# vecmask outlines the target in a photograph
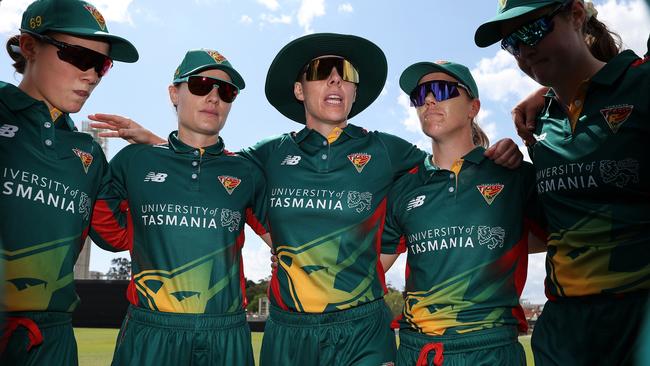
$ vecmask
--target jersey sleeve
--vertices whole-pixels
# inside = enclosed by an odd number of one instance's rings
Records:
[[[275,136],[261,141],[250,147],[241,150],[237,154],[242,156],[251,161],[261,169],[263,170],[266,164],[268,158],[278,142],[282,137],[280,136]]]
[[[391,164],[392,171],[395,179],[400,177],[423,161],[426,157],[427,153],[419,149],[419,148],[403,139],[393,135],[379,132],[379,137],[387,150]]]
[[[538,238],[546,238],[546,219],[541,205],[538,199],[535,181],[535,171],[532,164],[524,162],[520,168],[522,176],[524,200],[525,204],[524,213],[524,220],[527,229],[533,233]]]
[[[396,184],[389,192],[387,196],[387,204],[386,217],[382,234],[381,254],[396,254],[406,252],[406,247],[405,238],[402,230],[399,224],[399,219],[397,215],[399,211],[397,208],[399,205],[399,199],[397,194],[399,189]]]
[[[251,164],[251,173],[254,182],[253,195],[251,199],[251,203],[246,212],[246,222],[258,235],[262,235],[268,232],[269,230],[267,215],[268,211],[268,200],[267,187],[263,172],[258,167]]]
[[[107,176],[98,195],[94,207],[89,235],[94,242],[103,249],[111,251],[122,251],[131,249],[132,245],[132,232],[130,211],[128,205],[126,185],[127,167],[130,154],[128,154],[129,146],[115,156],[110,163]]]

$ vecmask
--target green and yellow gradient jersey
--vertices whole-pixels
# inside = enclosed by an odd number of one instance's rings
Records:
[[[177,138],[177,132],[172,132],[166,145],[130,145],[119,152],[110,163],[111,187],[99,195],[92,222],[91,236],[96,242],[130,251],[132,260],[132,277],[127,296],[132,305],[155,311],[180,313],[221,314],[239,311],[245,307],[245,284],[241,253],[244,242],[244,223],[246,222],[260,235],[266,232],[266,185],[261,171],[249,161],[225,150],[221,138],[217,144],[201,149],[186,145]]]
[[[73,269],[87,234],[94,202],[100,188],[106,181],[108,166],[102,150],[89,134],[77,132],[69,116],[55,110],[51,112],[45,104],[30,97],[13,85],[0,82],[0,233],[3,246],[0,266],[5,268],[2,303],[6,311],[43,311],[72,312],[80,300],[74,290]]]
[[[305,128],[299,132],[286,134],[264,141],[242,152],[258,164],[264,171],[269,189],[269,223],[274,246],[280,265],[274,270],[268,295],[273,304],[285,310],[300,312],[321,313],[351,308],[383,297],[385,291],[384,274],[379,259],[382,232],[385,214],[385,196],[393,181],[421,161],[425,154],[409,143],[395,136],[377,132],[370,132],[350,124],[329,139],[315,131]]]
[[[457,334],[505,325],[518,326],[523,332],[527,326],[518,300],[526,280],[529,230],[536,230],[537,235],[542,235],[538,225],[539,214],[535,205],[533,166],[527,162],[515,170],[500,167],[485,157],[483,147],[477,147],[456,163],[452,171],[441,169],[431,163],[430,157],[396,182],[389,193],[383,252],[391,254],[407,252],[405,307],[399,321],[399,327],[430,335]]]
[[[650,288],[650,63],[640,59],[630,50],[618,55],[583,85],[566,112],[556,99],[552,91],[548,93],[545,109],[539,117],[535,137],[537,141],[530,150],[536,172],[537,190],[549,223],[546,290],[548,299],[601,294],[616,294]]]

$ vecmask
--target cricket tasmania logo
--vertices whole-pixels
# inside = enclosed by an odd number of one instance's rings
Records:
[[[101,30],[105,31],[106,29],[106,25],[105,20],[101,13],[93,6],[89,4],[85,4],[84,7],[87,11],[91,13],[91,14],[98,24],[100,26]]]
[[[358,172],[359,173],[361,173],[366,165],[370,160],[371,159],[371,155],[364,153],[354,153],[347,156],[350,161],[354,166]]]
[[[485,184],[481,185],[478,185],[477,188],[487,203],[490,206],[496,197],[496,196],[500,194],[504,187],[504,184]]]
[[[218,176],[218,178],[221,183],[229,195],[240,185],[241,181],[241,179],[235,177],[229,176]]]
[[[614,106],[602,109],[600,111],[613,133],[617,133],[618,130],[623,123],[628,119],[631,114],[633,110],[633,105],[620,105],[618,106]]]
[[[93,158],[92,154],[83,151],[75,148],[71,149],[80,159],[84,169],[85,173],[87,173],[90,165],[92,164]]]

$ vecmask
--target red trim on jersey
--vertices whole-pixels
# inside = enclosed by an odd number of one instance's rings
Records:
[[[400,328],[400,324],[399,323],[402,319],[403,317],[403,313],[402,313],[398,315],[391,321],[390,328],[393,329],[398,329]]]
[[[548,236],[548,235],[547,231],[540,226],[536,221],[528,219],[524,219],[524,229],[531,232],[532,234],[538,238],[545,240]]]
[[[262,224],[254,214],[252,208],[248,207],[250,208],[246,208],[245,214],[246,218],[246,222],[253,230],[257,235],[262,235],[267,233],[267,231]]]
[[[121,201],[119,205],[119,212],[126,215],[127,227],[122,227],[116,219],[114,212],[109,206],[108,201],[102,200],[97,200],[95,204],[91,221],[92,227],[107,244],[119,250],[132,250],[133,246],[133,229],[131,211],[126,200]]]
[[[417,174],[419,170],[419,166],[416,165],[416,166],[409,170],[408,173],[409,174]]]
[[[4,329],[0,341],[0,354],[4,353],[9,340],[18,327],[21,326],[27,329],[29,342],[26,349],[29,353],[33,346],[37,346],[43,342],[43,336],[37,324],[31,319],[27,317],[8,317],[4,325]]]
[[[283,310],[288,311],[289,309],[287,305],[283,301],[281,296],[280,289],[279,281],[277,276],[278,270],[280,263],[277,268],[273,268],[271,282],[267,291],[267,296],[276,300],[277,305]]]
[[[398,244],[396,248],[396,252],[398,253],[402,253],[406,252],[406,241],[404,236],[402,235],[399,240]]]
[[[126,295],[127,300],[136,307],[138,304],[138,299],[139,299],[137,290],[132,275],[132,277],[127,288]]]
[[[637,67],[641,65],[642,65],[650,60],[650,56],[645,56],[644,58],[640,59],[637,60],[632,63],[631,62],[631,67]]]
[[[239,251],[239,259],[240,281],[240,286],[242,293],[242,309],[246,309],[248,304],[248,300],[246,296],[246,279],[244,275],[244,268],[242,255],[241,251],[244,245],[245,237],[245,231],[242,229],[240,233],[236,239],[235,246],[237,251]]]
[[[237,154],[229,151],[230,150],[224,149],[223,151],[224,155],[229,156],[237,156]]]

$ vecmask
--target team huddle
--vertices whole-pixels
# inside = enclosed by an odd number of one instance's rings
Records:
[[[279,50],[268,70],[264,92],[268,101],[282,116],[302,125],[300,130],[272,137],[237,152],[228,151],[220,133],[238,96],[247,87],[243,77],[220,50],[190,49],[173,72],[168,90],[179,128],[163,139],[121,115],[90,115],[106,137],[122,137],[132,142],[108,163],[99,145],[88,134],[78,133],[69,114],[78,112],[115,61],[136,62],[140,55],[130,41],[109,33],[102,14],[91,4],[78,0],[36,0],[24,12],[19,34],[8,40],[7,49],[22,80],[18,86],[0,81],[0,264],[2,325],[1,365],[78,365],[71,315],[78,302],[72,270],[87,236],[106,251],[129,251],[133,265],[126,297],[130,304],[116,341],[112,365],[255,365],[247,320],[242,250],[246,223],[272,249],[274,266],[269,287],[270,315],[266,322],[259,364],[264,365],[526,365],[526,356],[517,336],[528,329],[520,298],[526,279],[529,253],[546,252],[546,304],[532,334],[532,349],[536,365],[629,365],[649,363],[650,331],[641,329],[650,312],[650,145],[645,143],[650,137],[650,61],[624,49],[598,17],[592,4],[581,0],[500,0],[497,15],[477,28],[474,42],[481,48],[500,42],[528,76],[543,86],[515,108],[516,130],[527,144],[532,162],[527,164],[513,140],[503,139],[492,146],[476,120],[481,106],[477,84],[468,67],[454,61],[419,61],[404,69],[398,83],[415,110],[423,133],[430,138],[431,154],[400,138],[347,122],[375,102],[386,82],[388,62],[384,53],[374,42],[354,35],[321,32],[296,38]],[[394,320],[384,301],[386,274],[401,253],[406,256],[405,304],[400,316]]]

